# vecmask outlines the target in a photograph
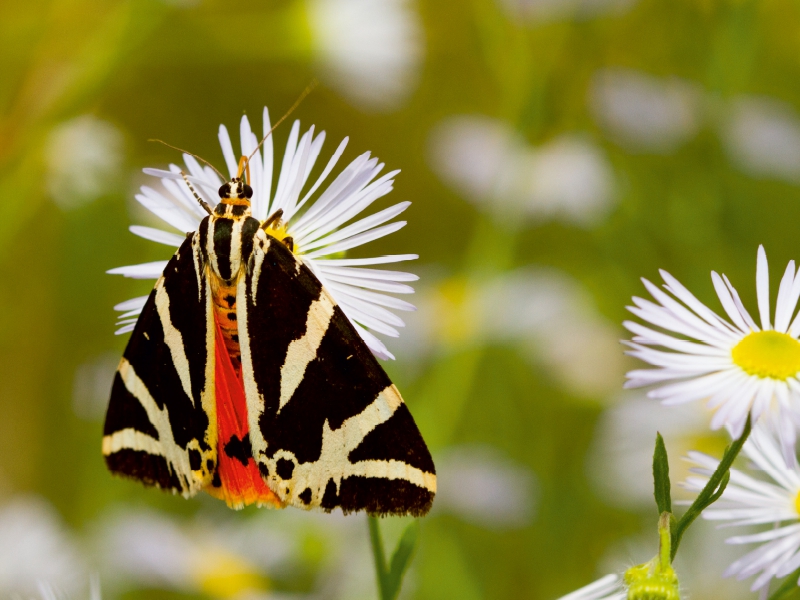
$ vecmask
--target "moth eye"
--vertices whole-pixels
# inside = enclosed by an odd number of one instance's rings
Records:
[[[220,198],[224,198],[229,197],[231,189],[230,185],[229,183],[225,183],[219,188],[218,193],[220,197]]]
[[[253,191],[252,187],[246,184],[244,184],[243,189],[244,196],[249,199],[253,197]]]

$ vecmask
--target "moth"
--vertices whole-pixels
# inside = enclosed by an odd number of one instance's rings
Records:
[[[287,506],[332,511],[422,515],[429,511],[436,491],[435,466],[420,433],[400,394],[343,311],[309,268],[293,252],[293,240],[286,236],[280,209],[263,223],[251,216],[248,157],[241,158],[237,175],[219,187],[220,202],[212,211],[184,176],[184,180],[208,214],[176,251],[145,303],[116,372],[105,422],[102,449],[106,464],[112,472],[189,498],[202,490],[238,509],[250,504],[281,508]]]

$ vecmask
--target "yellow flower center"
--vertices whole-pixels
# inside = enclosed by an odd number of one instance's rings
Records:
[[[200,590],[211,597],[224,599],[236,597],[246,592],[262,592],[269,588],[269,582],[261,574],[239,557],[225,552],[210,551],[202,556],[196,567],[196,575]]]
[[[799,516],[800,514],[800,493],[799,491],[795,499],[795,509],[797,512]]]
[[[743,338],[732,350],[732,356],[733,362],[749,374],[764,378],[770,378],[784,380],[796,375],[800,370],[800,342],[787,334],[774,331],[752,332]]]

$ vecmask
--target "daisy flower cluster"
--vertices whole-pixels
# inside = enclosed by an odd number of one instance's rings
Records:
[[[316,179],[309,186],[309,177],[322,151],[326,132],[316,134],[313,125],[301,137],[299,120],[293,124],[279,170],[275,168],[274,149],[269,113],[265,107],[263,114],[263,147],[257,150],[259,140],[245,115],[239,126],[241,155],[249,156],[256,151],[249,163],[252,216],[263,222],[281,208],[285,235],[293,237],[296,255],[326,287],[374,354],[383,359],[395,358],[375,333],[397,338],[404,321],[392,311],[415,311],[413,304],[387,294],[408,294],[414,291],[407,283],[419,279],[415,274],[371,267],[416,259],[418,255],[408,254],[361,258],[342,258],[345,252],[404,228],[405,221],[390,222],[407,209],[411,202],[401,202],[363,218],[352,221],[392,189],[397,170],[380,175],[385,166],[367,152],[357,157],[326,185],[327,181],[345,150],[348,138],[341,142]],[[194,157],[184,153],[184,168],[171,164],[169,170],[145,169],[145,173],[160,179],[163,190],[143,186],[136,198],[143,206],[171,227],[172,231],[143,226],[130,226],[131,232],[143,238],[177,248],[183,241],[186,233],[195,231],[206,214],[183,181],[183,171],[200,196],[213,208],[219,200],[217,190],[223,182],[211,167],[201,165]],[[119,304],[114,308],[120,312],[117,334],[132,331],[147,298],[143,296]],[[158,279],[168,261],[156,261],[111,269],[109,273],[144,279]],[[227,128],[221,124],[218,136],[228,172],[233,178],[238,172],[238,160]]]
[[[629,310],[647,324],[627,320],[623,325],[634,334],[633,340],[625,342],[631,349],[628,353],[657,368],[635,370],[628,373],[626,387],[656,386],[647,395],[669,405],[707,399],[708,407],[715,411],[711,420],[711,429],[726,428],[734,439],[741,436],[749,415],[754,423],[763,417],[771,423],[779,437],[787,463],[794,455],[796,428],[800,418],[800,316],[795,316],[800,290],[800,276],[793,260],[788,264],[779,286],[774,315],[771,311],[767,256],[763,247],[758,247],[756,283],[758,303],[758,324],[744,306],[737,291],[726,276],[711,272],[714,288],[728,318],[723,318],[702,303],[674,277],[662,269],[663,289],[644,279],[643,283],[655,301],[635,297]]]
[[[644,284],[654,300],[635,298],[629,310],[646,324],[627,320],[623,325],[635,335],[627,344],[632,355],[655,367],[628,372],[627,387],[652,386],[648,396],[670,406],[704,399],[712,412],[711,429],[726,428],[733,438],[740,438],[742,451],[759,476],[730,468],[728,485],[715,505],[702,500],[703,518],[733,526],[762,526],[762,531],[727,538],[728,544],[760,544],[730,565],[723,575],[745,579],[756,575],[750,590],[766,593],[772,579],[785,577],[800,569],[800,469],[796,455],[797,426],[800,420],[800,317],[796,312],[800,291],[800,275],[793,260],[789,262],[779,284],[774,312],[771,308],[768,263],[763,246],[757,252],[756,286],[758,310],[757,321],[748,311],[728,278],[712,271],[712,280],[727,319],[708,308],[675,278],[662,270],[663,289],[644,279]],[[688,453],[693,473],[682,485],[707,500],[711,479],[719,482],[721,461],[698,452]],[[747,420],[754,425],[748,438]]]

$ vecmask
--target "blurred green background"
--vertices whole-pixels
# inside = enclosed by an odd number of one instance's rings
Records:
[[[171,250],[128,234],[129,224],[158,224],[132,198],[141,184],[159,185],[140,170],[180,161],[178,153],[146,140],[158,137],[223,165],[216,134],[223,122],[236,140],[242,114],[260,131],[263,105],[278,118],[315,76],[322,83],[292,116],[329,134],[320,162],[348,135],[347,161],[368,149],[400,173],[394,191],[374,209],[411,199],[405,229],[356,250],[356,256],[417,252],[421,259],[407,268],[421,275],[407,329],[398,340],[385,340],[398,359],[385,365],[410,407],[437,461],[441,489],[433,513],[422,522],[421,544],[402,596],[423,599],[554,599],[607,573],[651,558],[657,546],[648,465],[656,428],[666,436],[677,482],[686,472],[677,458],[690,447],[716,453],[725,441],[704,434],[707,422],[699,406],[666,411],[635,393],[623,393],[622,323],[631,296],[645,293],[638,277],[656,280],[664,267],[717,310],[708,271],[726,272],[752,307],[756,245],[766,244],[774,283],[788,260],[797,256],[800,210],[800,3],[787,0],[271,0],[266,2],[202,0],[7,0],[0,3],[0,264],[4,286],[0,316],[0,597],[34,597],[40,580],[67,597],[86,597],[90,573],[98,573],[105,598],[375,598],[376,594],[365,518],[247,510],[235,514],[207,496],[186,501],[109,476],[99,451],[109,381],[128,336],[114,337],[114,304],[147,293],[152,284],[104,274],[110,267],[169,258]],[[677,571],[694,598],[749,598],[748,584],[719,580],[722,570],[736,555],[712,529],[698,523],[682,548]],[[288,136],[288,123],[275,132],[277,156]],[[403,523],[384,522],[390,544]]]

